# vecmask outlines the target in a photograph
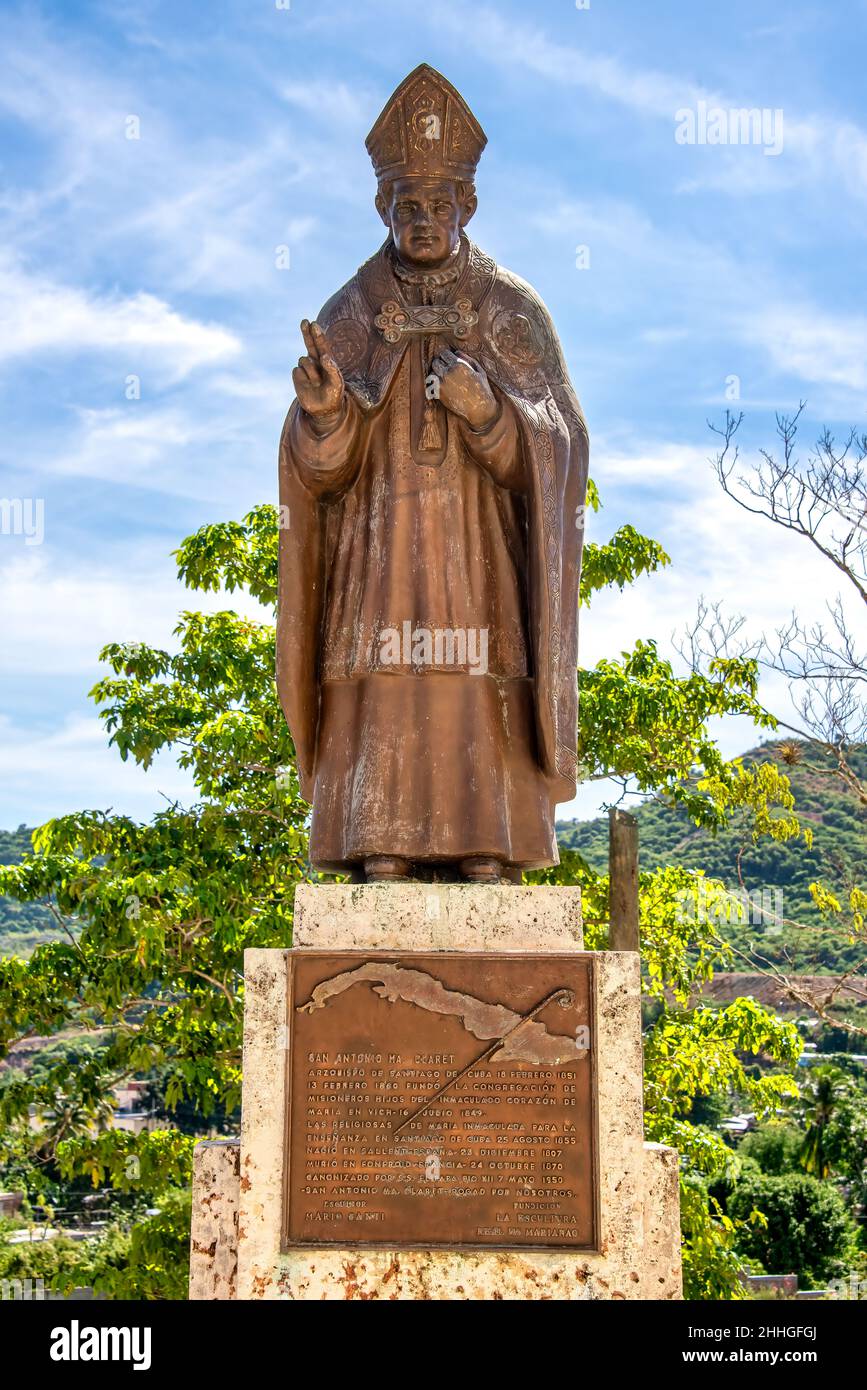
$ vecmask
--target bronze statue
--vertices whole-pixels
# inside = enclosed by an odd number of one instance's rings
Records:
[[[553,809],[576,794],[577,604],[588,458],[587,430],[548,311],[528,284],[494,262],[468,239],[465,229],[477,206],[473,175],[487,138],[460,95],[438,72],[423,64],[402,81],[366,139],[378,182],[376,207],[389,233],[383,246],[302,330],[307,351],[292,374],[297,395],[284,426],[280,455],[281,536],[277,655],[278,688],[295,745],[302,793],[313,805],[310,852],[315,867],[373,881],[418,877],[493,882],[557,862]]]

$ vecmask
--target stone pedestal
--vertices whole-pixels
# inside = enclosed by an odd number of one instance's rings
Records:
[[[637,954],[595,952],[593,1016],[597,1086],[596,1104],[599,1231],[596,1250],[398,1249],[329,1246],[280,1248],[286,1144],[288,952],[255,949],[246,954],[242,1124],[241,1140],[196,1147],[190,1297],[197,1299],[405,1299],[482,1300],[677,1299],[682,1297],[677,1156],[673,1150],[643,1142],[640,986]],[[457,885],[303,885],[296,891],[294,945],[302,950],[473,951],[560,953],[583,950],[579,890],[571,888]]]

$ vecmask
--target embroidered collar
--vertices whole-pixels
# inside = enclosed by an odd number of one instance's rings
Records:
[[[464,258],[464,245],[463,238],[453,253],[448,264],[438,271],[413,271],[404,266],[398,259],[393,244],[389,248],[389,257],[393,273],[403,283],[425,289],[435,289],[454,283],[462,273]]]

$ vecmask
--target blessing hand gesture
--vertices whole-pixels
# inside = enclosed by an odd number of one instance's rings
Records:
[[[292,374],[297,397],[301,407],[313,422],[318,432],[323,432],[335,424],[343,404],[345,389],[342,374],[331,352],[324,332],[317,322],[304,319],[300,325],[308,355],[302,356]]]

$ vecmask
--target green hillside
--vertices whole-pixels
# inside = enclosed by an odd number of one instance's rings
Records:
[[[38,903],[22,903],[0,896],[0,955],[28,955],[39,945],[57,938],[59,933],[54,919],[46,906]],[[16,863],[31,847],[31,830],[21,824],[16,831],[0,831],[0,864]]]
[[[785,947],[794,949],[799,970],[834,971],[863,963],[863,946],[819,926],[820,920],[809,893],[809,883],[820,879],[830,887],[841,888],[845,871],[867,878],[867,810],[830,769],[830,763],[806,744],[767,743],[744,755],[744,763],[771,760],[781,763],[791,782],[796,812],[803,826],[809,824],[815,833],[812,851],[799,839],[786,843],[762,842],[757,846],[747,845],[742,861],[745,884],[752,893],[765,891],[772,906],[776,889],[782,890],[782,915],[805,925],[802,931],[790,928],[768,934],[760,923],[732,929],[733,938],[741,945],[753,938],[770,959],[781,961]],[[682,813],[652,800],[632,808],[639,821],[640,865],[645,871],[666,864],[705,870],[708,875],[722,880],[732,891],[738,887],[736,863],[741,844],[741,836],[732,830],[713,834],[695,827]],[[605,817],[589,821],[557,822],[558,843],[578,851],[596,871],[607,870],[608,823]],[[867,780],[867,747],[854,752],[852,762],[859,775]],[[793,747],[797,761],[790,765],[781,756],[781,747],[791,756]]]

